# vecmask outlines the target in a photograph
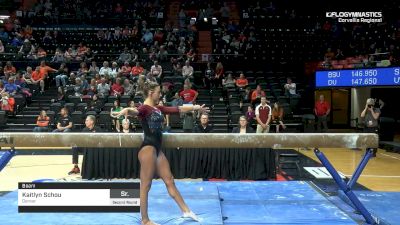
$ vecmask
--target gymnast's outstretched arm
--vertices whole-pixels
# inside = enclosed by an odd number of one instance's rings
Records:
[[[115,118],[119,118],[120,116],[124,116],[126,118],[130,116],[133,117],[138,115],[139,113],[139,112],[136,107],[127,107],[129,108],[125,108],[118,112],[113,112],[112,111],[111,116]]]

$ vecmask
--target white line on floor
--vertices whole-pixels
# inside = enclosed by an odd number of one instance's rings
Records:
[[[382,153],[379,154],[392,158],[399,160],[400,160],[400,158],[390,155]]]

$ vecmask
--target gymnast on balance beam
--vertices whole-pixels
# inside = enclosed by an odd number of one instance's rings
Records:
[[[209,108],[204,105],[183,106],[175,107],[167,107],[158,105],[160,97],[160,84],[153,82],[146,82],[144,86],[144,93],[145,99],[144,104],[137,108],[135,107],[131,107],[125,108],[119,112],[115,112],[110,115],[115,118],[121,116],[125,116],[126,119],[129,116],[137,116],[141,121],[144,133],[144,140],[140,148],[138,156],[141,165],[140,174],[140,180],[141,184],[140,189],[140,208],[143,225],[157,225],[148,218],[148,195],[155,172],[157,172],[165,184],[169,194],[176,202],[182,211],[184,218],[190,218],[198,222],[198,217],[191,211],[184,201],[174,182],[173,176],[171,172],[169,163],[163,152],[161,151],[162,141],[162,127],[164,120],[163,114],[182,113],[191,111],[208,112]]]

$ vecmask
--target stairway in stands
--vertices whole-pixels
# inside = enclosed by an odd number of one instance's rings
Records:
[[[235,3],[237,2],[232,1],[228,1],[227,4],[230,9],[230,20],[235,22],[239,22],[240,20],[239,10],[239,6]]]
[[[215,134],[216,133],[225,133],[229,130],[228,129],[227,123],[228,119],[227,107],[222,97],[222,89],[221,88],[217,89],[198,89],[199,95],[197,99],[197,103],[200,104],[204,104],[212,109],[209,116],[210,123],[213,125]]]
[[[211,54],[212,52],[212,47],[211,32],[209,31],[199,31],[198,48],[197,47],[198,55],[199,57],[197,58],[201,60],[201,56],[204,54]]]
[[[179,25],[178,20],[178,16],[181,4],[182,4],[181,1],[177,0],[172,0],[168,5],[168,9],[167,14],[168,22],[171,22],[173,25],[173,27],[178,27]]]
[[[41,110],[50,110],[51,99],[56,98],[57,94],[56,87],[51,87],[48,91],[47,89],[44,95],[38,94],[32,98],[32,102],[14,117],[8,118],[7,123],[7,128],[4,129],[5,132],[31,132],[36,125],[36,120]]]

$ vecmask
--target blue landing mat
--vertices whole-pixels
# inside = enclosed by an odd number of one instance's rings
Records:
[[[178,224],[205,224],[209,225],[228,224],[244,224],[249,225],[258,224],[357,224],[312,188],[309,184],[302,182],[277,182],[177,182],[178,187],[186,201],[193,211],[197,213],[202,221],[198,223],[180,218],[180,210],[169,196],[163,183],[154,181],[149,198],[149,215],[156,222],[167,225]],[[0,198],[0,225],[11,225],[87,225],[111,225],[140,224],[140,213],[25,213],[17,214],[17,192],[15,191]]]
[[[360,200],[371,213],[374,217],[375,216],[380,219],[380,224],[390,225],[395,225],[400,224],[400,192],[383,192],[361,191],[354,191]]]

